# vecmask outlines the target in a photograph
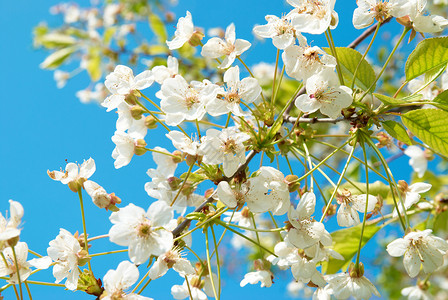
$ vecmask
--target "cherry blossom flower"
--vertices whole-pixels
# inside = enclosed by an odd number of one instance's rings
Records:
[[[285,65],[285,72],[291,77],[300,81],[305,80],[314,75],[328,69],[333,71],[336,65],[336,60],[333,56],[326,54],[323,50],[316,46],[308,46],[305,39],[299,46],[293,45],[286,48],[282,55],[282,59]]]
[[[398,202],[398,209],[401,215],[403,211],[403,204],[404,206],[407,211],[411,206],[415,204],[420,200],[421,196],[420,194],[425,193],[431,189],[432,185],[427,183],[419,182],[413,184],[409,186],[405,181],[401,180],[398,183],[399,188],[402,195],[402,200],[405,202],[402,204]],[[393,212],[393,217],[399,216],[395,208]]]
[[[448,20],[441,16],[427,14],[425,11],[425,7],[427,3],[427,0],[410,0],[410,12],[408,17],[412,23],[412,26],[415,31],[425,33],[436,33],[441,31],[448,26]]]
[[[188,280],[188,285],[185,280],[182,285],[174,285],[171,289],[171,293],[174,299],[182,299],[189,298],[191,293],[192,300],[208,300],[207,296],[214,297],[210,275],[204,276],[200,279],[195,275],[187,275],[186,279]],[[213,282],[216,287],[217,285],[218,279],[216,275],[212,273]]]
[[[286,240],[298,248],[304,249],[314,245],[320,241],[325,246],[330,246],[332,242],[331,236],[325,229],[324,224],[315,221],[310,217],[314,212],[316,201],[315,193],[306,192],[302,196],[295,210],[292,206],[289,208],[288,217],[290,222],[293,227],[289,230]]]
[[[129,294],[124,291],[129,288],[137,281],[139,277],[139,273],[138,269],[135,265],[128,261],[122,261],[118,266],[116,270],[109,270],[105,275],[103,279],[104,283],[104,288],[105,290],[101,296],[101,299],[106,300],[113,300],[117,299],[130,300],[154,300],[151,298],[146,297],[133,293]]]
[[[341,110],[351,105],[353,101],[351,94],[352,93],[351,89],[345,86],[340,86],[336,74],[332,71],[324,71],[315,75],[314,75],[307,79],[305,84],[307,93],[306,95],[301,95],[294,101],[297,108],[306,113],[311,113],[320,110],[320,112],[332,118],[336,118],[341,115]]]
[[[252,212],[259,213],[270,211],[275,215],[281,215],[286,213],[291,205],[290,204],[290,196],[288,188],[288,184],[284,181],[284,177],[283,173],[273,167],[263,166],[258,170],[258,175],[249,179],[246,183],[247,187],[247,191],[245,194],[245,198],[247,205]]]
[[[363,195],[352,195],[347,191],[337,196],[337,201],[340,206],[337,213],[337,220],[339,226],[348,227],[355,226],[361,223],[360,222],[358,212],[364,213],[366,208],[366,202],[368,199],[367,208],[367,212],[372,212],[375,208],[378,201],[377,198],[371,195],[361,194]]]
[[[175,35],[174,39],[171,41],[166,41],[167,44],[170,50],[174,50],[179,48],[183,46],[184,44],[190,40],[193,35],[194,31],[194,27],[191,14],[188,10],[185,17],[183,17],[179,18],[176,28]]]
[[[347,273],[340,273],[336,274],[327,276],[328,286],[326,289],[326,292],[333,295],[337,299],[348,299],[349,297],[353,297],[356,299],[367,299],[371,298],[372,294],[378,297],[380,297],[379,293],[375,286],[364,276],[351,276]]]
[[[15,250],[17,261],[17,265],[15,260],[12,248],[8,247],[2,251],[4,259],[0,259],[0,276],[10,276],[9,283],[15,284],[19,284],[19,273],[20,275],[20,281],[23,282],[31,275],[31,267],[34,267],[38,269],[47,269],[51,263],[51,259],[48,257],[37,258],[27,261],[28,251],[28,245],[24,242],[18,242],[14,247],[14,252]]]
[[[6,219],[0,212],[0,250],[7,246],[9,240],[13,241],[19,237],[21,230],[19,227],[22,218],[24,214],[24,210],[22,205],[18,201],[9,200],[10,206],[9,215],[9,219]]]
[[[294,28],[291,23],[289,19],[284,16],[280,18],[274,15],[267,15],[265,18],[268,24],[264,25],[259,25],[254,27],[253,32],[258,36],[264,38],[272,38],[272,41],[275,47],[282,50],[289,46],[294,44],[296,36],[298,36],[299,40],[303,38],[299,32],[296,33]]]
[[[205,108],[208,102],[212,101],[217,96],[217,86],[213,85],[209,85],[206,87],[201,89],[197,89],[194,83],[188,84],[184,78],[180,75],[177,75],[173,78],[169,78],[164,81],[161,87],[162,94],[158,96],[161,97],[161,110],[166,113],[166,117],[165,121],[167,125],[176,126],[186,119],[187,120],[201,120],[206,112]]]
[[[171,132],[165,135],[172,141],[174,147],[179,150],[190,155],[195,156],[198,154],[199,149],[200,145],[197,140],[194,139],[187,136],[183,133],[182,132],[173,130],[174,131],[169,131]]]
[[[261,271],[248,272],[250,273],[245,274],[244,279],[240,282],[240,286],[243,287],[249,283],[250,284],[256,284],[259,282],[261,283],[261,287],[271,287],[271,286],[273,282],[273,276],[272,272],[264,270],[259,270]]]
[[[112,152],[112,156],[115,160],[114,165],[116,169],[120,168],[129,164],[133,156],[138,148],[145,148],[146,144],[143,139],[145,133],[146,135],[146,130],[143,130],[144,134],[142,134],[140,125],[145,122],[142,120],[143,122],[132,124],[139,127],[129,129],[128,133],[124,132],[116,131],[112,137],[112,140],[116,146]]]
[[[243,100],[247,103],[252,103],[258,98],[262,91],[257,79],[250,77],[243,78],[240,82],[240,76],[239,67],[235,66],[227,70],[224,75],[224,80],[227,88],[221,88],[217,90],[217,96],[209,102],[207,104],[206,109],[209,114],[213,116],[217,116],[229,113],[230,112],[237,116],[243,116],[247,115],[241,110],[240,104]]]
[[[59,181],[64,184],[68,184],[70,189],[76,193],[80,187],[81,188],[84,182],[85,181],[92,176],[96,169],[94,159],[90,158],[86,161],[85,161],[80,165],[73,163],[68,163],[66,166],[65,171],[47,171],[47,173],[51,179],[56,180],[54,181]]]
[[[84,183],[84,187],[86,191],[91,197],[94,204],[100,208],[106,208],[106,210],[116,211],[119,209],[114,205],[121,203],[121,199],[117,197],[114,193],[108,194],[104,188],[93,181],[88,180]]]
[[[236,39],[235,26],[232,22],[226,29],[225,36],[225,40],[216,37],[210,38],[207,42],[203,47],[201,53],[202,56],[212,58],[214,59],[222,56],[226,56],[219,67],[223,69],[228,68],[234,61],[236,57],[240,55],[247,50],[248,50],[251,45],[248,41],[240,39]]]
[[[356,29],[361,29],[369,26],[373,24],[374,20],[382,22],[390,16],[393,16],[398,18],[406,16],[409,12],[409,1],[405,0],[360,0],[356,2],[358,6],[355,10],[353,16],[353,24]]]
[[[431,234],[432,230],[428,229],[423,231],[417,231],[411,232],[405,235],[404,238],[399,238],[391,242],[386,249],[389,254],[394,257],[399,257],[404,255],[403,263],[406,270],[410,277],[416,277],[420,271],[421,264],[425,273],[430,273],[443,265],[445,255],[448,249],[448,243],[444,240]]]
[[[168,269],[173,268],[181,277],[185,277],[186,275],[190,275],[195,274],[195,270],[189,261],[181,256],[179,249],[173,249],[159,256],[156,261],[151,267],[149,271],[149,277],[153,280],[161,277],[167,273]]]
[[[101,102],[102,102],[107,95],[107,91],[103,83],[99,83],[95,84],[93,91],[89,88],[82,90],[77,91],[76,93],[76,97],[83,103],[88,103],[92,101]]]
[[[223,167],[224,175],[228,177],[232,176],[237,170],[240,164],[244,164],[246,160],[245,153],[245,146],[242,144],[250,138],[249,134],[238,132],[235,127],[224,128],[222,131],[214,129],[208,129],[205,137],[203,137],[202,143],[200,149],[202,155],[203,153],[203,162],[209,164],[218,164],[223,163]]]
[[[85,264],[89,258],[86,258],[87,254],[81,247],[77,238],[74,237],[71,233],[66,230],[61,228],[58,236],[48,244],[51,246],[47,248],[48,256],[56,263],[53,267],[53,275],[56,279],[56,283],[60,282],[66,277],[65,286],[70,290],[76,290],[80,273],[79,272],[79,266]]]
[[[409,300],[432,300],[435,298],[426,290],[424,290],[418,285],[414,286],[412,286],[404,288],[401,290],[401,295],[408,297]]]
[[[409,163],[417,174],[419,178],[423,177],[427,169],[428,163],[428,161],[424,150],[423,150],[417,146],[414,145],[410,145],[404,152],[404,154],[410,157]]]
[[[295,31],[313,34],[323,34],[329,27],[333,29],[337,26],[338,16],[334,10],[335,0],[321,0],[317,1],[313,0],[287,0],[288,3],[294,7],[294,8],[291,12],[287,14],[287,18],[290,18],[292,24],[296,30]]]
[[[107,112],[116,108],[117,108],[120,103],[124,102],[125,96],[136,90],[141,90],[151,86],[154,81],[154,79],[151,71],[149,70],[144,71],[135,77],[134,77],[132,69],[123,65],[119,65],[115,67],[113,72],[106,76],[105,85],[112,95],[105,99],[101,105],[107,108]]]
[[[117,212],[112,213],[109,219],[114,224],[110,230],[109,235],[111,242],[115,243],[119,245],[129,247],[129,256],[131,261],[138,265],[146,262],[151,255],[159,256],[171,249],[173,245],[173,237],[172,232],[166,229],[173,227],[173,211],[165,202],[158,201],[151,204],[147,212],[131,203]]]
[[[162,84],[166,78],[174,78],[176,74],[177,75],[179,74],[178,71],[178,61],[175,57],[171,56],[168,56],[167,61],[167,66],[157,66],[153,67],[151,71],[152,71],[154,78],[154,79],[157,83]]]
[[[63,71],[59,70],[55,70],[54,73],[54,79],[56,82],[57,86],[59,89],[63,88],[66,84],[67,81],[70,77],[70,73]]]

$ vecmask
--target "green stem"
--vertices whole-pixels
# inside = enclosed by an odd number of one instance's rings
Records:
[[[186,183],[194,165],[195,164],[191,164],[191,166],[190,166],[186,176],[182,184],[174,198],[170,205],[170,207],[172,207],[182,191]]]
[[[410,29],[409,27],[405,27],[402,34],[399,39],[397,43],[394,47],[392,51],[387,59],[380,72],[377,76],[375,80],[366,92],[364,92],[364,93],[358,101],[360,102],[368,93],[370,93],[376,84],[377,82],[384,72],[387,66],[391,60],[398,47],[401,43],[407,33]]]
[[[83,201],[82,194],[82,190],[80,187],[78,190],[78,196],[79,196],[81,212],[82,216],[82,220],[84,235],[84,244],[85,242],[84,248],[88,256],[89,253],[88,248],[87,232],[86,227],[85,215]],[[89,259],[88,264],[89,269],[93,274],[90,261]]]
[[[123,249],[121,250],[117,250],[105,252],[92,254],[89,255],[90,257],[94,257],[106,255],[120,253],[126,252],[129,250],[127,249]]]
[[[276,78],[278,66],[279,59],[280,53],[280,49],[277,49],[276,58],[274,74],[272,86],[272,92],[271,101],[271,105],[273,105],[275,100],[275,92]]]
[[[30,300],[32,300],[32,297],[30,289],[28,284],[25,280],[25,284],[24,282],[28,295]]]
[[[144,98],[153,105],[160,111],[162,111],[160,107],[154,102],[140,91],[139,91],[142,97]]]
[[[218,291],[219,297],[221,294],[221,278],[220,261],[219,256],[218,245],[216,239],[215,233],[213,227],[213,225],[210,226],[214,244],[214,248],[215,248],[213,253],[216,252],[216,259],[218,278]]]
[[[339,79],[341,85],[344,85],[344,80],[342,75],[342,71],[340,66],[338,57],[337,52],[335,47],[333,38],[331,32],[330,28],[329,27],[325,33],[325,35],[326,37],[331,51],[336,60],[336,66],[337,72]]]
[[[320,220],[320,222],[323,222],[324,219],[332,202],[332,201],[338,192],[339,187],[346,172],[350,162],[355,150],[358,139],[358,138],[356,135],[352,149],[349,155],[345,165],[336,185],[336,187],[333,192],[326,206],[323,214]]]
[[[241,58],[240,56],[237,56],[238,59],[243,65],[247,70],[249,73],[251,77],[255,78],[255,77],[248,66],[247,66]],[[260,94],[263,100],[263,102],[266,102],[266,100],[263,94],[263,92],[260,93],[262,94]]]
[[[215,283],[214,283],[212,270],[211,267],[210,254],[208,236],[208,228],[205,228],[204,232],[205,236],[206,250],[207,262],[207,266],[211,283],[213,291],[214,297],[214,298],[219,300],[220,299],[218,294],[216,291]]]
[[[354,72],[351,87],[352,91],[353,89],[355,84],[356,78],[359,68],[361,65],[366,56],[370,49],[376,37],[378,32],[381,25],[381,22],[379,22],[376,28],[372,38],[367,48],[357,66]]]
[[[20,299],[23,300],[23,292],[21,283],[20,272],[20,266],[19,266],[16,254],[15,247],[13,246],[11,247],[14,259],[15,266],[17,274],[19,288],[20,294]],[[7,266],[6,264],[5,266]]]
[[[145,285],[136,293],[140,295],[149,284],[152,280],[151,281],[151,277],[145,284]]]
[[[149,275],[149,269],[148,271],[142,278],[136,286],[132,289],[131,293],[135,293],[138,288],[144,281]]]

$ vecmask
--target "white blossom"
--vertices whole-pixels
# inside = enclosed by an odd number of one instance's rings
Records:
[[[326,54],[323,50],[316,46],[308,46],[305,39],[300,45],[293,45],[286,48],[282,55],[282,59],[285,65],[285,72],[291,77],[300,81],[305,80],[314,75],[328,69],[333,71],[336,65],[336,60],[333,56]]]
[[[167,273],[168,269],[172,268],[182,277],[196,273],[195,270],[191,264],[188,260],[182,257],[180,251],[177,249],[173,249],[159,256],[156,261],[151,267],[149,271],[149,277],[153,280],[161,277]]]
[[[407,234],[403,238],[399,238],[388,244],[387,249],[386,249],[391,256],[397,257],[404,256],[403,263],[406,270],[410,277],[416,277],[420,271],[421,264],[425,273],[431,273],[439,267],[443,265],[444,257],[448,248],[448,243],[444,240],[431,234],[432,230],[428,229],[423,231],[414,231]]]
[[[117,210],[114,204],[121,203],[121,200],[112,193],[111,194],[107,193],[105,189],[101,186],[95,182],[90,180],[84,181],[84,187],[86,191],[92,199],[93,203],[100,208],[105,208],[109,210]]]
[[[64,184],[68,184],[80,181],[86,180],[92,176],[96,169],[94,159],[90,158],[86,161],[85,161],[80,165],[73,163],[68,163],[66,166],[65,171],[47,171],[50,178],[56,181],[59,181]]]
[[[209,164],[219,164],[223,163],[223,170],[225,176],[229,177],[235,174],[240,164],[244,164],[246,160],[245,153],[245,146],[242,144],[250,138],[249,134],[238,132],[235,127],[224,128],[222,131],[214,129],[208,129],[205,137],[203,137],[202,143],[200,149],[201,153],[203,156],[203,162]]]
[[[54,79],[56,82],[57,86],[59,89],[63,88],[66,84],[67,81],[70,77],[70,73],[63,71],[59,70],[55,70],[54,73]]]
[[[356,299],[371,299],[372,294],[378,297],[380,297],[379,293],[375,286],[364,276],[356,277],[352,277],[347,273],[337,273],[339,274],[329,275],[326,278],[328,282],[327,292],[333,295],[337,299],[348,299],[349,297],[353,297]]]
[[[183,133],[182,132],[173,130],[174,131],[169,131],[171,132],[165,135],[172,141],[174,147],[179,150],[190,155],[194,156],[198,154],[199,149],[200,145],[197,140],[194,139],[187,136]]]
[[[423,177],[427,169],[428,163],[428,161],[425,154],[425,151],[418,147],[419,146],[411,145],[404,151],[404,154],[410,157],[409,163],[417,174],[419,178]]]
[[[174,78],[176,74],[177,75],[179,74],[178,67],[178,61],[175,57],[171,56],[168,56],[167,61],[167,66],[157,66],[153,67],[151,71],[152,71],[154,78],[154,79],[157,83],[162,84],[166,78]]]
[[[170,50],[178,49],[178,48],[182,47],[185,43],[189,41],[193,35],[194,31],[194,27],[191,14],[188,10],[185,17],[183,17],[179,18],[176,28],[175,35],[174,39],[171,41],[166,41],[167,44]]]
[[[253,102],[258,98],[262,91],[262,90],[256,78],[248,77],[240,80],[240,74],[239,67],[235,66],[227,70],[224,75],[224,81],[226,84],[226,88],[222,87],[218,89],[216,97],[207,103],[206,109],[209,114],[213,116],[217,116],[229,113],[230,112],[237,116],[243,116],[248,115],[241,110],[240,103],[243,101],[248,104]]]
[[[269,271],[263,270],[259,270],[261,271],[250,272],[246,274],[245,273],[244,279],[240,282],[240,286],[243,287],[249,283],[250,284],[256,284],[259,282],[261,283],[261,287],[271,287],[271,286],[273,282],[273,274]]]
[[[61,228],[58,236],[53,240],[49,242],[50,247],[47,248],[48,256],[56,263],[53,267],[53,275],[55,278],[57,283],[61,282],[66,277],[65,286],[70,290],[75,290],[77,286],[79,274],[79,265],[82,264],[81,259],[87,254],[81,247],[77,238],[74,237],[71,233],[66,230]],[[83,263],[87,262],[86,259]]]
[[[436,33],[441,31],[448,26],[448,20],[441,16],[426,14],[425,7],[427,3],[427,0],[410,0],[409,5],[410,3],[410,10],[409,17],[412,22],[413,29],[418,32],[427,33]]]
[[[130,300],[152,300],[152,298],[145,297],[134,293],[129,294],[124,291],[131,287],[138,280],[139,276],[139,272],[137,267],[132,263],[128,261],[122,261],[118,266],[116,270],[109,270],[105,275],[103,279],[104,283],[104,291],[101,297],[102,300],[113,300],[117,299]]]
[[[405,203],[398,203],[398,211],[403,215],[403,204],[406,211],[413,205],[417,203],[421,199],[421,194],[425,193],[431,189],[432,185],[422,182],[418,182],[413,184],[409,186],[405,181],[399,181],[399,185],[400,191],[402,195],[402,199]],[[395,208],[393,212],[393,217],[399,216]]]
[[[332,71],[323,71],[323,72],[313,75],[305,81],[306,90],[307,94],[301,95],[294,101],[297,108],[306,113],[311,113],[320,110],[321,113],[330,117],[331,118],[336,118],[341,115],[341,110],[351,105],[353,101],[351,94],[352,93],[351,89],[345,86],[340,86],[336,74]]]
[[[117,212],[112,213],[109,219],[114,224],[110,230],[109,235],[111,242],[115,243],[122,246],[128,246],[130,260],[134,263],[139,265],[147,261],[151,255],[159,256],[171,249],[173,245],[173,234],[166,228],[171,229],[173,222],[173,211],[165,202],[158,201],[151,204],[147,212],[131,203]]]
[[[9,219],[5,218],[0,212],[0,250],[1,250],[8,245],[7,241],[13,239],[20,237],[21,230],[18,226],[21,224],[21,220],[24,214],[24,210],[22,205],[18,201],[9,200],[10,206],[9,215]]]
[[[214,58],[212,59],[218,58],[222,56],[226,56],[219,67],[224,69],[229,67],[235,61],[236,57],[240,55],[248,49],[252,45],[248,41],[240,39],[236,39],[235,26],[232,22],[226,29],[225,36],[224,40],[217,37],[214,37],[208,40],[206,44],[202,47],[201,55],[205,57]]]
[[[282,50],[291,45],[295,42],[296,35],[299,36],[299,40],[303,38],[299,32],[296,33],[294,28],[291,23],[289,19],[284,16],[280,18],[274,15],[267,15],[265,18],[268,24],[264,25],[259,25],[254,27],[253,32],[258,36],[264,38],[272,38],[272,41],[275,47]]]
[[[255,213],[261,213],[270,211],[275,215],[281,215],[286,213],[291,205],[290,204],[290,196],[288,188],[288,184],[284,181],[284,177],[283,173],[272,167],[264,166],[259,169],[257,176],[250,178],[246,183],[247,187],[247,191],[245,194],[245,198],[248,208]]]
[[[401,295],[402,295],[408,298],[408,300],[432,300],[435,298],[426,290],[424,290],[419,287],[419,285],[415,285],[417,286],[412,286],[404,288],[401,291]]]
[[[37,258],[27,261],[28,251],[28,245],[24,242],[19,242],[14,246],[14,250],[17,260],[17,265],[14,255],[12,247],[8,247],[2,251],[3,256],[0,260],[0,276],[10,276],[9,283],[15,284],[19,284],[19,274],[21,283],[22,282],[26,281],[31,274],[31,267],[34,267],[38,269],[47,269],[51,263],[51,259],[47,257]]]
[[[363,195],[351,195],[349,192],[348,194],[344,192],[337,197],[340,206],[337,212],[337,220],[339,226],[348,227],[355,226],[361,223],[360,222],[358,212],[364,213],[366,210],[366,203],[368,199],[367,208],[367,212],[372,212],[375,208],[378,201],[377,198],[371,195],[361,194]]]
[[[303,194],[295,210],[292,206],[289,208],[288,217],[293,227],[288,233],[287,237],[287,241],[298,248],[304,249],[312,246],[319,242],[320,242],[325,246],[330,246],[332,242],[330,234],[326,231],[323,223],[315,221],[311,218],[315,208],[316,200],[314,193],[307,192]]]
[[[338,18],[337,14],[334,10],[335,0],[321,0],[317,1],[313,0],[288,0],[286,1],[295,8],[286,16],[291,19],[291,22],[295,29],[299,32],[314,34],[323,34],[329,27],[333,29],[337,26]]]
[[[389,17],[389,16],[393,16],[398,18],[406,16],[409,12],[409,1],[405,0],[358,0],[357,3],[358,6],[355,10],[353,16],[353,24],[356,29],[361,29],[372,25],[375,19],[378,20],[383,21]]]
[[[192,300],[208,300],[207,296],[214,297],[210,275],[204,276],[200,280],[198,276],[194,275],[187,275],[186,279],[188,280],[188,285],[185,280],[182,285],[174,285],[171,289],[171,293],[174,299],[182,299],[189,298],[191,293]],[[212,273],[213,282],[216,287],[217,285],[218,279],[216,275]]]

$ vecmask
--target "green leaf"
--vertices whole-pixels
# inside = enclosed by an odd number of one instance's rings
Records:
[[[437,107],[446,111],[448,111],[448,90],[445,90],[437,96],[436,97],[433,101],[434,102],[433,105]]]
[[[101,77],[102,73],[101,68],[101,60],[100,49],[98,48],[90,48],[88,57],[87,62],[87,71],[92,81],[98,81]]]
[[[331,234],[333,241],[333,249],[344,257],[344,260],[338,260],[331,257],[326,265],[326,274],[333,274],[337,272],[341,269],[345,270],[357,252],[359,244],[361,233],[362,224],[349,228],[338,230]],[[364,247],[369,240],[382,228],[374,224],[369,225],[365,225],[362,242],[361,246]]]
[[[410,102],[414,102],[418,101],[422,99],[422,95],[420,94],[411,95],[400,99],[395,98],[375,93],[373,95],[382,102],[387,105],[395,106],[396,105]]]
[[[150,55],[165,55],[169,53],[169,48],[164,45],[153,45],[148,47],[148,51]]]
[[[353,78],[354,73],[362,57],[362,54],[355,50],[350,48],[342,47],[336,47],[336,51],[343,75],[345,84],[347,86],[351,86]],[[371,65],[364,59],[358,69],[356,76],[355,85],[361,89],[365,91],[374,83],[376,78],[375,73]],[[330,48],[325,48],[325,51],[330,54],[331,54]]]
[[[113,26],[112,26],[108,28],[104,31],[103,38],[103,43],[108,46],[109,46],[112,39],[114,35],[117,30],[117,27]]]
[[[161,44],[165,44],[165,43],[167,39],[167,34],[166,30],[165,25],[158,15],[155,14],[151,12],[149,15],[149,25],[152,30],[157,37],[159,41]]]
[[[77,39],[76,39],[71,36],[63,34],[57,33],[48,33],[38,38],[36,42],[49,49],[51,49],[65,47],[73,45],[77,42]]]
[[[407,132],[404,126],[396,121],[389,120],[387,121],[382,122],[383,127],[389,135],[398,140],[408,145],[412,145],[412,141],[407,133]]]
[[[409,56],[405,66],[405,70],[406,80],[408,81],[428,72],[438,70],[444,66],[448,63],[448,37],[440,37],[436,38],[430,38],[426,39],[419,43]]]
[[[448,156],[448,112],[436,109],[417,109],[419,110],[414,110],[402,115],[402,120],[405,126],[417,137],[437,152],[445,156]]]
[[[75,52],[77,48],[75,47],[67,47],[69,48],[64,48],[56,51],[49,55],[39,66],[43,69],[54,69],[61,65],[63,62],[69,58],[71,54]]]

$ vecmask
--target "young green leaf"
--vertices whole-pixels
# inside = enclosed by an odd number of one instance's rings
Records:
[[[405,66],[405,70],[406,80],[408,81],[428,72],[440,69],[448,63],[448,37],[442,37],[438,38],[432,38],[426,39],[419,43],[412,53],[410,54]]]
[[[417,137],[436,151],[445,156],[448,156],[448,112],[437,109],[417,109],[419,110],[414,110],[402,115],[403,124]]]
[[[55,69],[61,65],[64,61],[70,57],[70,55],[74,53],[77,49],[76,47],[69,47],[67,48],[63,48],[54,52],[47,57],[40,65],[40,68],[45,69]]]
[[[158,39],[161,44],[165,44],[165,43],[167,39],[167,34],[165,26],[163,22],[158,15],[154,14],[155,13],[150,13],[149,16],[149,23],[150,27]]]
[[[396,121],[389,120],[387,121],[382,122],[383,127],[389,135],[398,140],[408,145],[412,145],[412,141],[407,133],[407,132],[404,126]]]

